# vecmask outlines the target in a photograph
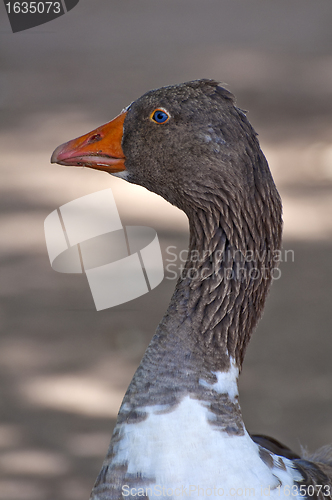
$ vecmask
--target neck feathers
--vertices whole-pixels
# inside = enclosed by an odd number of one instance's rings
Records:
[[[191,318],[192,334],[204,357],[204,361],[210,370],[228,370],[231,357],[241,369],[246,347],[253,331],[261,315],[278,260],[282,233],[281,202],[270,173],[265,158],[261,152],[259,160],[263,165],[254,172],[253,188],[246,193],[225,186],[212,194],[209,198],[188,213],[190,224],[190,247],[184,273],[178,283],[176,297],[181,289],[186,300],[186,315]]]

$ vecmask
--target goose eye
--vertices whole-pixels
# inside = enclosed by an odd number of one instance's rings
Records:
[[[152,113],[151,118],[151,119],[155,122],[159,124],[165,123],[170,117],[168,113],[161,109],[157,109]]]

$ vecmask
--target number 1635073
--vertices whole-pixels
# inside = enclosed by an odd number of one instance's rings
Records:
[[[5,4],[7,9],[8,14],[59,14],[61,11],[61,5],[59,1],[43,1],[45,2],[37,1],[12,1],[14,2],[9,1],[9,2]]]

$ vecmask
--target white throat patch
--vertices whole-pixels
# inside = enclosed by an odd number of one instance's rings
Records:
[[[269,496],[276,499],[282,496],[277,488],[282,483],[277,474],[282,471],[271,470],[260,458],[258,445],[254,443],[246,431],[241,435],[231,435],[212,424],[209,402],[186,395],[179,404],[169,411],[165,411],[165,405],[146,406],[138,409],[148,414],[145,419],[135,423],[118,424],[119,438],[114,445],[114,457],[111,465],[126,465],[128,477],[138,477],[143,489],[138,493],[139,486],[134,486],[134,490],[130,493],[130,489],[123,489],[123,496],[142,496],[144,488],[148,488],[148,499],[164,497],[177,499],[180,491],[190,491],[190,497],[202,497],[202,491],[209,491],[222,488],[224,497],[237,495],[234,491],[250,491],[250,497],[263,497],[262,489],[269,489]],[[217,382],[212,385],[200,380],[200,384],[221,394],[228,394],[230,399],[235,399],[237,395],[237,385],[238,369],[233,362],[230,370],[224,373],[216,372]],[[282,474],[289,484],[293,484],[293,477],[288,468]]]

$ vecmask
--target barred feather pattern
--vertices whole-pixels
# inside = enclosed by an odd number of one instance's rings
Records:
[[[259,189],[261,181],[258,170],[252,196],[245,197],[232,186],[227,190],[227,185],[215,192],[203,193],[201,203],[197,203],[200,193],[190,193],[196,199],[196,212],[189,215],[191,233],[189,255],[185,268],[190,279],[185,281],[184,286],[189,286],[190,296],[188,303],[188,314],[195,318],[204,348],[214,353],[214,357],[218,358],[221,350],[236,359],[237,363],[241,366],[250,336],[261,315],[274,270],[277,265],[274,253],[280,249],[281,241],[281,202],[272,180],[270,187],[272,193],[266,192],[266,183],[263,189]],[[262,152],[256,161],[266,162]],[[201,249],[197,260],[197,249]],[[272,231],[271,227],[278,229]],[[203,208],[197,208],[200,204]]]

